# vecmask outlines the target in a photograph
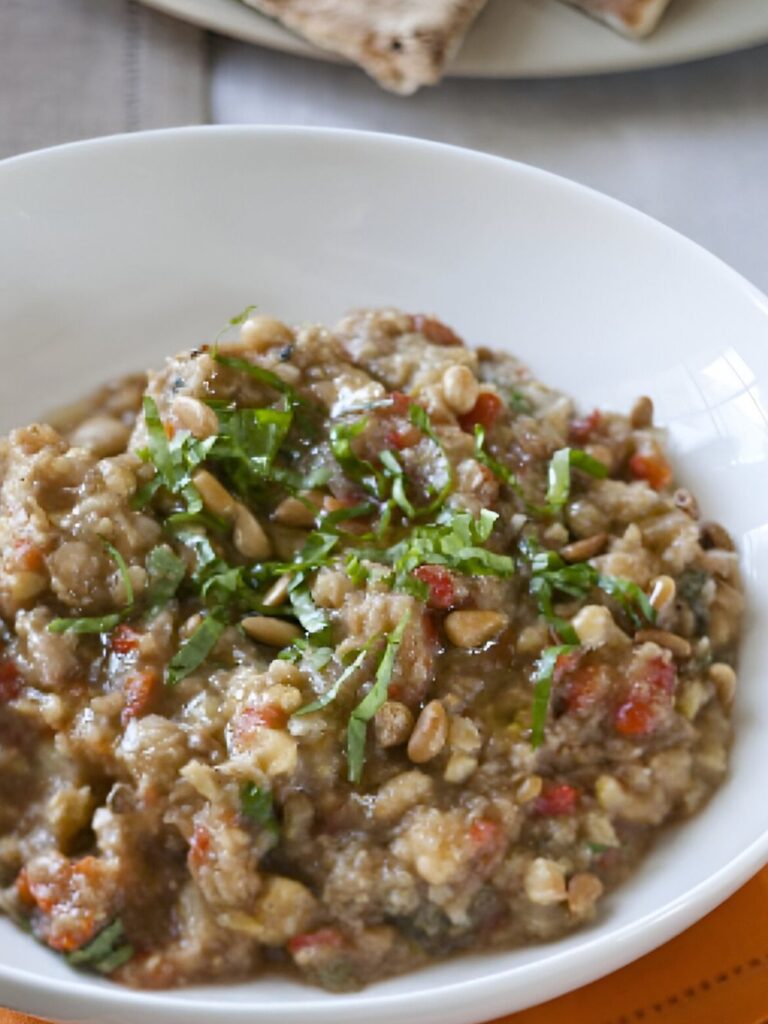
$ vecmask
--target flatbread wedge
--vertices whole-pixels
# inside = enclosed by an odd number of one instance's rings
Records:
[[[246,0],[251,6],[272,17],[318,46],[342,55],[359,65],[386,89],[405,95],[413,93],[420,87],[439,81],[447,63],[458,49],[467,31],[488,0]]]
[[[633,37],[647,36],[655,29],[671,0],[565,0],[570,4],[580,8],[624,34]]]

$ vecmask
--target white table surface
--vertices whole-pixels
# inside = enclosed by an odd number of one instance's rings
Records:
[[[648,213],[697,240],[768,292],[768,46],[676,68],[607,76],[541,81],[486,81],[450,80],[407,99],[387,95],[355,69],[283,55],[229,40],[213,38],[212,114],[214,122],[338,126],[418,136],[482,150],[534,164],[602,190]],[[472,215],[470,197],[464,215]]]

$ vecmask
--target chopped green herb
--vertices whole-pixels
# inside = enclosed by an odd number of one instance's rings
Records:
[[[383,497],[383,482],[382,477],[370,462],[359,457],[353,449],[352,442],[364,433],[369,421],[366,416],[350,423],[336,424],[330,428],[329,443],[332,454],[348,478],[359,483],[370,493],[378,497]]]
[[[246,408],[242,409],[217,409],[220,429],[209,454],[235,490],[241,495],[248,497],[253,488],[263,487],[264,483],[281,475],[275,466],[275,461],[293,422],[293,413],[289,410],[265,408]]]
[[[215,436],[202,440],[195,439],[188,431],[177,431],[169,441],[155,401],[150,395],[143,398],[143,406],[147,437],[147,447],[138,453],[141,458],[155,467],[156,474],[136,495],[133,503],[135,507],[143,507],[162,486],[166,487],[172,494],[182,496],[185,500],[188,512],[199,512],[202,508],[201,498],[191,481],[192,473],[207,457],[216,440]]]
[[[167,684],[173,686],[177,684],[198,668],[206,660],[218,641],[226,627],[226,623],[210,614],[200,624],[186,641],[181,646],[169,664],[166,677]]]
[[[133,947],[125,941],[125,931],[121,920],[117,918],[98,933],[95,938],[84,946],[67,955],[68,962],[74,966],[85,967],[103,974],[108,975],[131,959],[134,954]]]
[[[314,701],[294,712],[294,718],[318,711],[330,704],[338,695],[344,683],[359,670],[364,662],[370,647],[370,643],[359,651],[354,659],[338,677],[329,689]]]
[[[564,505],[568,500],[570,494],[571,478],[571,466],[597,478],[605,478],[608,474],[608,467],[581,449],[563,448],[555,452],[550,461],[548,473],[548,487],[546,499],[549,504],[556,507]]]
[[[329,630],[330,622],[327,611],[317,606],[313,599],[308,586],[304,580],[304,574],[299,574],[293,581],[289,590],[289,598],[293,612],[306,633],[313,635],[325,634]]]
[[[386,701],[396,659],[409,619],[405,617],[398,625],[392,634],[388,637],[384,653],[378,667],[373,687],[352,712],[348,725],[347,736],[348,777],[351,782],[358,783],[361,779],[365,756],[365,746],[367,730],[367,724]]]
[[[246,307],[238,314],[228,321],[228,326],[240,326],[250,317],[251,313],[257,309],[257,305],[251,304]]]
[[[295,663],[302,662],[310,671],[319,672],[331,662],[334,652],[333,648],[324,646],[320,647],[313,646],[308,636],[298,639],[279,653],[277,658]]]
[[[648,623],[653,624],[656,620],[656,612],[647,595],[639,585],[626,578],[597,575],[597,586],[616,601],[628,616],[636,628],[641,628]]]
[[[68,632],[76,634],[97,634],[110,632],[118,625],[123,622],[134,612],[134,592],[128,568],[121,554],[110,542],[101,538],[104,547],[117,564],[122,580],[127,600],[126,606],[122,611],[102,616],[90,617],[57,618],[52,620],[47,627],[49,632],[56,634]]]
[[[361,562],[359,558],[356,554],[352,554],[347,557],[346,566],[347,574],[355,586],[361,586],[366,582],[370,575],[368,570]]]
[[[539,747],[543,741],[545,725],[549,706],[552,682],[558,659],[561,655],[567,654],[577,649],[577,645],[569,644],[545,648],[536,664],[533,677],[534,687],[532,709],[532,726],[531,743],[534,748]]]
[[[224,366],[244,373],[261,383],[284,395],[292,405],[301,405],[305,400],[295,391],[296,390],[278,375],[245,359],[238,357],[224,356],[215,349],[211,354],[215,361]]]
[[[514,473],[507,467],[491,456],[484,450],[485,440],[485,428],[480,424],[476,424],[474,429],[475,433],[475,447],[474,456],[476,460],[490,469],[496,477],[512,488],[517,494],[522,495],[522,488]]]
[[[533,411],[533,407],[531,401],[518,389],[511,388],[506,391],[507,399],[507,403],[511,409],[517,413],[529,413]]]
[[[416,515],[416,510],[405,493],[405,476],[404,469],[391,450],[382,450],[379,456],[381,462],[385,469],[385,475],[392,481],[392,498],[395,503],[405,514],[408,518],[413,519]]]
[[[265,830],[275,836],[279,835],[279,826],[275,812],[272,794],[268,791],[260,788],[256,783],[248,782],[242,788],[240,794],[241,809],[244,816],[258,824]]]
[[[147,558],[146,566],[149,576],[149,580],[146,598],[148,606],[147,613],[149,617],[153,617],[167,605],[170,600],[174,597],[186,574],[187,568],[185,563],[167,545],[159,545],[151,550]]]

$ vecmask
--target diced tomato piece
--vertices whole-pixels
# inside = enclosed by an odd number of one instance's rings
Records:
[[[124,686],[125,703],[121,715],[121,721],[124,726],[131,720],[143,716],[151,707],[159,694],[161,680],[158,671],[152,668],[148,668],[131,674],[125,681]]]
[[[95,917],[90,913],[82,912],[76,916],[72,916],[68,922],[66,929],[48,935],[45,940],[49,947],[61,953],[71,953],[85,945],[93,938],[97,930]]]
[[[17,895],[21,902],[30,905],[34,903],[34,897],[30,886],[29,879],[26,867],[22,867],[17,876],[15,882],[15,887]]]
[[[288,941],[287,948],[294,955],[305,950],[328,949],[340,949],[345,943],[344,937],[339,930],[331,927],[326,927],[315,931],[298,934]]]
[[[208,861],[210,855],[211,837],[209,830],[199,823],[194,826],[193,835],[189,846],[188,861],[191,867],[195,868],[199,868]]]
[[[435,318],[428,317],[422,314],[417,314],[412,317],[413,326],[414,330],[420,333],[433,344],[445,346],[454,346],[463,344],[462,339],[449,327],[441,321]]]
[[[553,676],[555,683],[559,682],[567,675],[575,670],[582,658],[584,653],[581,649],[561,654],[557,657]]]
[[[669,484],[672,479],[672,470],[667,461],[660,455],[647,455],[636,452],[629,460],[629,470],[633,477],[646,481],[655,490],[660,490]]]
[[[288,713],[278,704],[265,704],[257,707],[247,707],[238,713],[235,723],[235,729],[238,736],[242,738],[253,735],[254,730],[258,728],[279,729],[284,728],[288,720]]]
[[[478,818],[472,822],[469,832],[469,837],[472,843],[478,847],[496,846],[503,837],[503,831],[499,822],[486,818]]]
[[[39,572],[45,567],[45,558],[43,550],[29,541],[23,539],[19,539],[14,543],[15,552],[14,561],[16,566],[22,570],[32,572]]]
[[[137,649],[141,639],[142,634],[124,623],[117,626],[112,635],[110,641],[110,647],[116,653],[122,655],[127,654]]]
[[[412,424],[407,424],[401,428],[397,427],[393,428],[387,433],[386,440],[389,447],[393,447],[399,450],[415,446],[421,438],[421,432],[418,427]]]
[[[658,693],[668,695],[672,694],[675,688],[677,680],[677,672],[674,664],[660,657],[651,660],[647,663],[645,679],[649,686]]]
[[[10,659],[0,660],[0,704],[12,700],[18,696],[22,689],[24,681],[15,663]]]
[[[601,668],[596,665],[584,665],[568,675],[563,686],[562,694],[569,712],[577,714],[586,712],[592,708],[598,698],[601,689],[600,682]]]
[[[417,579],[426,584],[429,590],[428,603],[431,608],[442,610],[451,608],[455,602],[456,597],[453,573],[439,565],[422,565],[413,570],[413,576]]]
[[[542,793],[535,801],[534,808],[537,813],[543,816],[552,817],[570,814],[575,811],[579,796],[579,792],[576,788],[564,783],[545,786]]]
[[[400,391],[393,391],[388,396],[392,404],[387,410],[401,416],[407,416],[409,412],[410,407],[413,403],[410,396]]]
[[[571,422],[569,430],[569,436],[570,440],[581,443],[587,442],[591,436],[599,427],[602,421],[602,414],[598,409],[594,409],[589,415],[575,419]]]
[[[504,406],[503,400],[496,394],[492,392],[481,392],[471,410],[457,418],[462,430],[468,433],[473,433],[476,425],[480,425],[487,430],[491,428],[498,418]]]
[[[614,720],[616,731],[625,736],[641,736],[649,734],[655,727],[657,715],[655,706],[653,701],[647,697],[637,695],[631,697],[619,706],[615,713]]]

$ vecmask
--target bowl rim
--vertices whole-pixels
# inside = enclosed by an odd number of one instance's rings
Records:
[[[602,977],[663,944],[709,912],[744,883],[768,861],[768,829],[738,855],[705,880],[661,908],[643,915],[609,935],[586,932],[579,948],[557,951],[542,944],[542,956],[533,963],[497,968],[473,978],[439,985],[432,983],[407,993],[377,994],[366,990],[339,998],[323,993],[314,998],[299,1000],[279,998],[257,1004],[250,1002],[221,1003],[209,997],[181,998],[172,990],[155,993],[93,983],[87,977],[51,978],[0,963],[0,982],[16,983],[19,991],[31,991],[40,996],[56,996],[61,1012],[78,1011],[86,1000],[97,1012],[151,1010],[154,1020],[173,1024],[182,1013],[191,1022],[208,1022],[213,1012],[226,1021],[267,1020],[297,1020],[297,1014],[312,1015],[317,1024],[336,1024],[372,1009],[407,1010],[412,1024],[425,1019],[437,1002],[446,1006],[445,1022],[463,1019],[481,997],[485,1015],[505,1012],[505,987],[521,973],[534,984],[548,980],[547,1000]],[[717,256],[660,221],[600,191],[534,166],[468,148],[401,135],[350,129],[292,126],[205,125],[116,134],[36,150],[0,160],[0,189],[9,174],[29,166],[81,158],[106,149],[172,145],[179,139],[252,139],[263,145],[293,137],[316,143],[400,150],[406,159],[436,156],[483,166],[498,172],[537,179],[583,202],[614,210],[637,230],[660,234],[689,258],[707,263],[768,318],[768,296]]]

